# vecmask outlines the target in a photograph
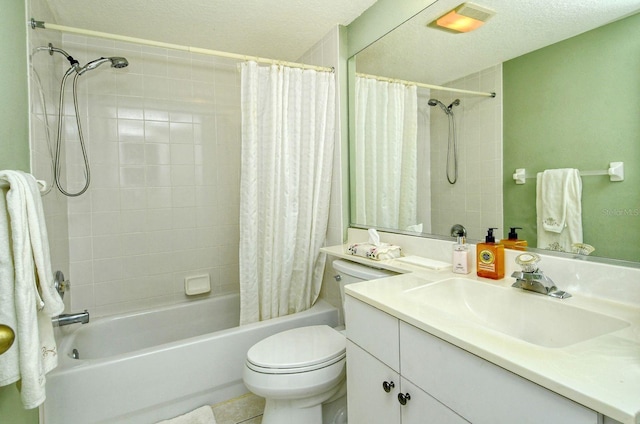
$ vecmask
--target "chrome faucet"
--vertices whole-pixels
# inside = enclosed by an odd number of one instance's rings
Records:
[[[517,279],[512,285],[512,287],[519,288],[554,297],[563,299],[571,297],[571,294],[558,289],[552,279],[546,276],[536,265],[541,260],[538,255],[530,253],[526,253],[518,256],[515,261],[524,269],[521,271],[514,271],[511,276]]]
[[[76,323],[86,324],[89,323],[90,315],[89,317],[89,313],[86,309],[84,312],[72,314],[62,314],[57,317],[52,318],[52,324],[55,326],[64,326]]]

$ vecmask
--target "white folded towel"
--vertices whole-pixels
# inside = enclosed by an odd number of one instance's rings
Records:
[[[538,247],[550,250],[570,252],[572,243],[581,243],[583,235],[582,226],[581,199],[582,185],[579,170],[566,168],[547,170],[537,174],[537,198],[536,202]]]
[[[0,204],[0,276],[2,280],[0,286],[0,322],[11,322],[16,333],[16,340],[10,350],[0,356],[0,387],[21,380],[21,397],[25,409],[35,408],[45,400],[45,374],[57,366],[57,352],[51,319],[63,312],[64,306],[54,287],[54,278],[51,269],[48,239],[40,194],[35,180],[32,176],[21,171],[0,170],[0,179],[9,183],[9,190],[3,189]]]
[[[211,407],[209,406],[203,406],[188,413],[171,419],[158,422],[157,424],[217,424]]]

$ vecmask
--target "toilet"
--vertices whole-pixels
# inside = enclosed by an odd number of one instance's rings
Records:
[[[346,404],[346,338],[343,332],[326,325],[317,325],[288,330],[268,337],[255,344],[248,351],[243,374],[244,383],[251,392],[266,399],[262,424],[343,424],[347,423]],[[376,269],[344,260],[335,260],[333,264],[344,305],[344,285],[352,283],[390,276],[396,274],[390,271]]]

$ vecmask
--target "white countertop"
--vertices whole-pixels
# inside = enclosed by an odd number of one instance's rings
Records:
[[[408,289],[453,277],[462,277],[475,280],[480,284],[489,284],[509,288],[515,279],[491,280],[477,277],[473,274],[466,275],[454,274],[449,271],[435,271],[394,260],[375,261],[347,254],[346,245],[323,248],[324,253],[374,267],[392,270],[403,274],[397,276],[348,285],[344,290],[347,294],[514,373],[607,416],[626,424],[640,424],[640,308],[630,305],[578,294],[568,299],[548,299],[553,302],[560,302],[621,319],[631,324],[626,328],[561,348],[547,348],[523,341],[467,320],[458,319],[427,306],[417,307],[416,302],[410,302],[402,293]],[[522,293],[528,296],[542,296],[534,293]]]

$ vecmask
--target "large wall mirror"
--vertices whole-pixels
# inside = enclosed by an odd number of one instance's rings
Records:
[[[607,175],[581,176],[581,199],[564,198],[564,212],[580,212],[582,241],[595,247],[594,256],[640,262],[640,171],[640,0],[601,1],[595,0],[515,2],[507,0],[480,0],[473,2],[496,13],[476,31],[456,34],[433,28],[430,23],[462,2],[439,0],[350,59],[350,224],[427,236],[450,237],[453,224],[463,224],[470,240],[481,240],[489,227],[498,227],[498,238],[506,237],[509,227],[522,227],[518,234],[533,247],[548,247],[538,237],[536,174],[545,170],[565,168],[587,171],[607,171],[610,162],[624,161],[625,181],[612,183]],[[512,176],[516,168],[526,168],[526,184],[516,184]]]

